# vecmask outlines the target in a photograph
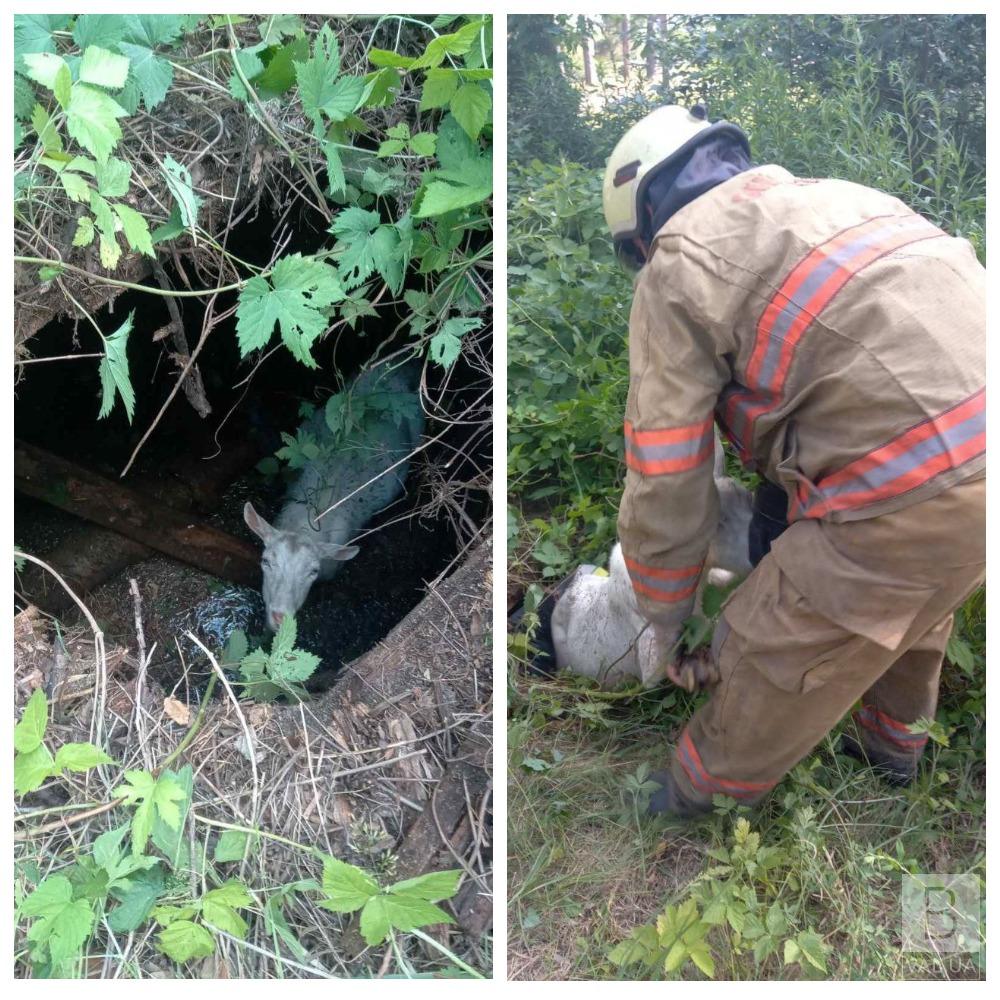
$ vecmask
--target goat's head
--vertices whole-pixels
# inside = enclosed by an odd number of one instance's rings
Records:
[[[359,553],[358,547],[310,539],[294,532],[282,531],[268,524],[248,501],[244,508],[244,518],[248,526],[264,543],[262,562],[263,585],[262,590],[268,628],[275,632],[286,615],[295,615],[304,603],[312,583],[318,578],[323,560],[349,560]]]

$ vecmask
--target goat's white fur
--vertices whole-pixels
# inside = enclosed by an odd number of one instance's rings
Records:
[[[265,542],[262,558],[263,588],[267,625],[274,630],[284,615],[296,615],[315,579],[330,580],[344,561],[356,556],[359,547],[349,543],[376,513],[402,494],[411,454],[418,444],[425,424],[420,406],[411,408],[420,416],[407,415],[397,424],[395,417],[387,413],[366,415],[360,426],[352,428],[333,458],[317,459],[304,467],[289,489],[284,505],[272,527],[247,503],[243,511],[247,525]],[[414,395],[416,381],[412,364],[389,370],[384,365],[361,373],[348,389],[352,398],[373,392]],[[301,426],[321,441],[329,436],[322,407]],[[332,507],[318,522],[315,518]]]
[[[628,678],[639,678],[646,687],[653,687],[664,680],[666,657],[659,655],[653,630],[639,611],[620,545],[616,543],[610,555],[608,576],[596,575],[587,567],[581,568],[560,597],[553,612],[551,627],[558,668],[599,680],[603,685],[611,687]],[[752,513],[752,499],[748,490],[725,476],[721,445],[717,440],[715,475],[720,504],[719,526],[709,550],[702,582],[725,583],[750,572],[748,548],[749,527]]]

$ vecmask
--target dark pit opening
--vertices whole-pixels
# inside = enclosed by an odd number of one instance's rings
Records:
[[[198,361],[212,413],[202,420],[179,392],[123,481],[155,499],[171,498],[201,472],[252,442],[250,459],[221,495],[195,516],[237,537],[259,543],[242,521],[243,504],[248,500],[269,520],[280,510],[285,483],[256,471],[255,464],[280,448],[280,432],[296,432],[301,402],[321,404],[370,359],[406,347],[405,335],[392,335],[405,311],[401,298],[350,328],[345,326],[312,349],[320,368],[306,369],[282,347],[270,353],[247,382],[262,354],[240,360],[233,316],[213,330]],[[482,414],[457,422],[413,461],[404,496],[370,522],[359,553],[332,582],[315,584],[298,617],[298,645],[322,657],[309,688],[322,691],[334,681],[341,666],[374,646],[423,599],[427,583],[444,573],[489,513],[482,471],[490,468],[491,430]],[[177,375],[169,340],[154,343],[151,336],[171,320],[163,299],[129,290],[94,317],[107,335],[136,311],[127,353],[137,410],[130,426],[119,400],[108,418],[97,420],[100,397],[97,358],[23,365],[15,397],[15,437],[115,481],[172,389]],[[180,636],[190,628],[216,653],[234,628],[243,628],[254,645],[269,644],[260,594],[160,555],[126,567],[85,599],[111,643],[136,648],[133,599],[127,582],[133,576],[139,585],[147,650],[157,643],[148,673],[167,690],[202,685],[210,670],[202,654]],[[46,502],[15,492],[15,543],[41,559],[90,528],[85,521]],[[489,375],[463,355],[448,375],[431,363],[426,368],[426,394],[454,417],[483,395]],[[34,359],[100,351],[100,342],[87,320],[63,319],[46,325],[29,343]],[[289,222],[262,213],[231,231],[229,250],[243,259],[266,265],[276,240],[287,240]],[[291,236],[282,253],[313,253],[330,239],[318,217],[304,214],[291,221]],[[201,332],[206,305],[199,298],[179,301],[189,345],[194,346]],[[166,258],[162,263],[173,288],[185,287],[178,270]],[[180,263],[193,287],[206,287],[186,260]],[[216,314],[235,304],[235,293],[218,297]],[[447,425],[429,418],[425,436],[438,435]],[[83,622],[75,608],[58,615],[67,624]],[[27,604],[15,580],[16,605]],[[478,486],[464,489],[478,475]]]

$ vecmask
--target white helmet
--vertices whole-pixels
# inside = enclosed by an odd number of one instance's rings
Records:
[[[608,160],[603,185],[603,203],[606,222],[615,241],[627,240],[641,235],[639,211],[647,185],[661,169],[689,154],[704,141],[721,133],[730,133],[742,141],[749,155],[749,146],[745,133],[737,126],[725,121],[709,124],[705,105],[698,104],[689,110],[679,105],[668,105],[657,109],[631,127],[617,144]]]

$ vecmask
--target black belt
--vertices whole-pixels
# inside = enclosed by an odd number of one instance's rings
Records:
[[[749,533],[749,557],[752,565],[756,566],[770,550],[773,541],[779,537],[788,526],[787,516],[788,498],[783,488],[765,479],[760,484],[754,493],[752,517]]]

